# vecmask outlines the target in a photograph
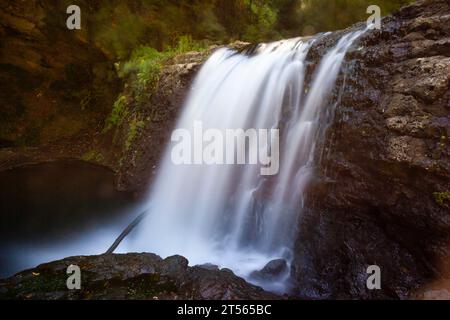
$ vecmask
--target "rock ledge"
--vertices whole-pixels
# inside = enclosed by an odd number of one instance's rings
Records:
[[[187,258],[179,256],[174,256],[163,259],[155,254],[147,253],[132,253],[128,254],[116,254],[72,257],[61,260],[43,264],[33,269],[27,270],[7,279],[0,280],[0,299],[45,299],[66,300],[132,299],[141,300],[175,299],[216,300],[249,299],[281,299],[282,297],[265,291],[261,288],[250,284],[235,275],[227,269],[218,270],[212,270],[197,266],[189,267]],[[80,267],[81,273],[81,290],[68,290],[66,285],[67,277],[66,270],[69,265],[76,265]]]

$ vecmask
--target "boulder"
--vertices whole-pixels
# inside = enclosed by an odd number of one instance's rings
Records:
[[[288,271],[288,266],[286,260],[282,259],[274,259],[276,260],[272,260],[265,265],[261,270],[252,272],[251,277],[257,280],[274,280],[279,278],[286,274]]]
[[[214,264],[208,263],[204,263],[206,264],[197,265],[197,267],[202,268],[208,270],[219,270],[219,266],[218,266]]]
[[[261,288],[248,283],[243,279],[226,270],[209,269],[202,267],[188,267],[188,261],[184,257],[175,256],[164,259],[154,254],[148,253],[132,254],[109,254],[105,255],[72,257],[41,265],[35,268],[21,272],[10,278],[0,280],[0,299],[52,299],[63,300],[67,299],[84,300],[111,299],[183,299],[216,299],[220,300],[235,299],[280,299],[281,297],[265,291]],[[67,277],[66,270],[69,265],[76,265],[80,267],[81,275],[81,290],[68,290],[66,285]]]

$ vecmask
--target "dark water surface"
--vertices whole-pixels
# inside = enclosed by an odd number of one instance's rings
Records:
[[[62,161],[32,165],[0,172],[0,277],[7,276],[26,267],[30,267],[37,262],[43,262],[54,257],[58,257],[58,250],[62,255],[83,253],[77,251],[74,244],[63,246],[72,239],[82,238],[96,230],[115,222],[119,222],[133,206],[132,194],[116,191],[114,187],[114,177],[112,172],[106,168],[79,161]],[[109,241],[113,242],[114,234],[110,232],[105,240],[105,244],[91,243],[97,241],[92,238],[89,249],[95,248],[94,252],[108,249],[104,247]]]

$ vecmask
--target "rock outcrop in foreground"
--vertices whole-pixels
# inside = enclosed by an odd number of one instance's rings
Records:
[[[8,279],[0,280],[0,299],[137,299],[211,299],[220,300],[243,299],[279,299],[281,298],[258,287],[250,284],[238,277],[229,269],[216,269],[205,266],[199,266],[189,267],[186,258],[179,256],[174,256],[163,259],[155,254],[145,253],[136,254],[117,254],[73,257],[41,265],[33,269],[22,272]],[[68,290],[66,284],[68,276],[66,272],[69,265],[76,265],[80,267],[81,273],[81,290]]]

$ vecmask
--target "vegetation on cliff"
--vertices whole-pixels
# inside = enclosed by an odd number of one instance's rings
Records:
[[[117,0],[96,4],[89,18],[94,29],[93,38],[111,53],[120,59],[128,58],[136,47],[144,44],[161,51],[176,45],[181,37],[190,35],[193,39],[218,44],[228,43],[237,39],[252,42],[266,41],[345,28],[354,23],[367,19],[366,8],[374,2],[367,0],[341,0],[337,1],[321,0],[271,0],[267,1],[257,0],[169,0],[165,1],[153,0],[140,1],[136,0],[121,1]],[[380,0],[375,3],[381,7],[383,15],[387,15],[411,0]]]
[[[116,166],[121,168],[128,153],[132,147],[135,140],[144,132],[145,126],[153,121],[157,121],[157,114],[145,112],[145,106],[157,92],[159,85],[160,78],[164,68],[171,64],[171,60],[178,56],[188,52],[194,51],[199,53],[207,49],[204,42],[195,41],[189,36],[181,36],[176,45],[166,47],[164,51],[159,51],[154,48],[147,46],[140,46],[134,50],[129,59],[115,64],[118,75],[124,84],[123,89],[114,104],[110,114],[106,117],[104,126],[102,130],[103,135],[113,132],[113,143],[118,146],[119,151]],[[98,157],[92,160],[99,159]]]
[[[158,51],[154,48],[147,46],[141,46],[134,50],[129,60],[117,63],[118,73],[121,78],[126,80],[126,84],[129,88],[134,99],[139,103],[155,90],[160,74],[165,62],[176,55],[191,51],[195,51],[199,52],[207,48],[202,42],[192,40],[191,36],[183,36],[178,39],[178,43],[173,48],[172,46],[166,47],[164,51]]]

